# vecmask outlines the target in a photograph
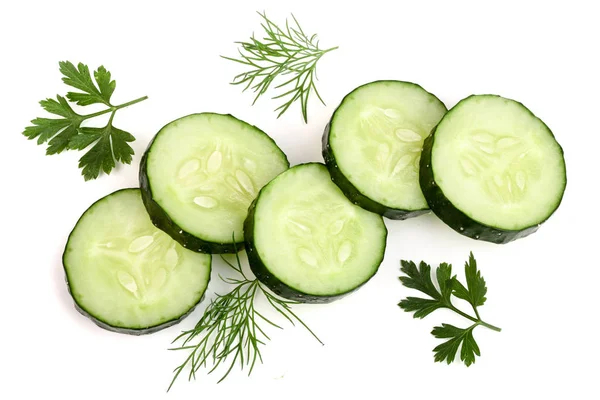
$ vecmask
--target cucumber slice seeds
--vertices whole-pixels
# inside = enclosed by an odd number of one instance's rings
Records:
[[[141,166],[140,180],[144,202],[155,225],[186,247],[196,251],[211,253],[234,253],[243,247],[242,225],[247,215],[248,207],[265,184],[289,167],[288,159],[271,138],[259,129],[229,115],[203,113],[186,116],[167,124],[155,137],[144,155]],[[234,234],[237,241],[233,243]]]
[[[63,262],[69,290],[78,310],[103,328],[122,333],[139,334],[152,333],[177,323],[189,313],[202,299],[210,278],[211,256],[190,251],[182,247],[165,233],[153,226],[143,205],[139,189],[124,189],[113,193],[97,201],[82,215],[69,237],[63,256]]]
[[[561,202],[566,186],[566,169],[563,151],[548,127],[519,102],[494,95],[473,95],[461,101],[447,113],[426,142],[421,160],[420,183],[429,205],[435,214],[456,231],[472,238],[498,243],[506,243],[533,233],[555,212]]]
[[[251,268],[255,275],[275,293],[287,298],[304,302],[329,302],[350,293],[367,282],[377,271],[383,259],[386,246],[387,230],[381,216],[363,209],[351,203],[332,181],[326,167],[319,163],[308,163],[295,166],[280,175],[264,187],[256,201],[252,204],[244,229],[246,237],[246,246]]]
[[[336,110],[325,132],[323,140],[323,156],[334,181],[351,200],[366,209],[393,219],[404,219],[420,215],[428,211],[428,206],[419,186],[418,176],[422,146],[424,140],[446,112],[446,107],[439,99],[416,84],[398,81],[375,81],[359,87],[347,95]]]

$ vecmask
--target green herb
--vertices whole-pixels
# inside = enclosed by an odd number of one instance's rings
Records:
[[[281,77],[282,82],[275,85],[275,89],[283,88],[282,93],[277,95],[273,99],[284,99],[283,103],[275,109],[279,117],[288,110],[293,103],[299,100],[304,121],[308,123],[308,99],[313,91],[321,102],[326,105],[316,89],[317,74],[316,69],[317,63],[324,54],[337,49],[337,46],[325,50],[320,49],[316,34],[309,36],[305,33],[294,16],[292,15],[295,26],[291,26],[286,19],[285,29],[281,28],[268,18],[265,13],[258,13],[263,19],[261,25],[267,35],[261,39],[256,39],[253,35],[248,42],[235,42],[240,45],[242,50],[238,49],[240,58],[222,57],[245,65],[250,69],[234,77],[232,84],[240,84],[245,85],[244,91],[251,89],[256,95],[253,104],[265,93],[276,79]]]
[[[255,308],[255,300],[260,292],[272,307],[293,325],[295,320],[303,326],[322,344],[320,340],[292,310],[291,305],[299,303],[293,301],[283,300],[270,293],[258,280],[248,278],[243,271],[238,254],[236,253],[237,267],[221,256],[228,266],[237,272],[238,278],[224,278],[220,276],[223,281],[235,287],[225,295],[219,295],[210,303],[200,320],[193,329],[182,332],[172,343],[183,339],[181,346],[169,350],[184,350],[190,352],[184,362],[174,370],[174,376],[169,386],[169,390],[184,368],[189,364],[190,368],[188,380],[195,379],[196,372],[202,367],[206,367],[209,360],[212,366],[208,373],[214,372],[221,363],[229,364],[219,381],[223,381],[238,362],[241,369],[249,367],[248,375],[251,374],[257,360],[262,363],[260,348],[269,339],[261,323],[282,329],[282,327],[266,317]]]
[[[475,362],[475,355],[480,356],[480,350],[473,336],[473,330],[478,326],[484,326],[500,333],[501,329],[481,320],[477,307],[481,306],[485,303],[487,290],[485,281],[477,267],[476,260],[471,252],[468,260],[465,264],[466,287],[456,279],[456,275],[452,277],[452,265],[445,263],[440,264],[435,274],[439,289],[434,285],[431,275],[431,267],[422,260],[418,268],[413,261],[401,261],[401,271],[406,275],[399,278],[404,286],[420,291],[431,298],[408,297],[400,302],[399,306],[407,312],[414,312],[414,318],[423,318],[438,309],[445,308],[451,310],[473,322],[471,326],[464,328],[459,328],[449,324],[435,327],[431,333],[437,338],[448,340],[434,348],[434,358],[437,363],[445,361],[449,364],[454,361],[459,348],[462,344],[460,358],[468,367]],[[456,308],[451,301],[451,295],[471,303],[475,316],[471,316]]]
[[[79,161],[79,166],[86,181],[97,178],[102,170],[108,175],[116,165],[114,161],[126,164],[131,163],[134,152],[128,143],[136,140],[131,134],[117,128],[113,124],[114,116],[118,110],[145,100],[147,96],[115,106],[110,102],[117,83],[111,78],[111,73],[101,66],[95,72],[93,81],[88,67],[80,62],[76,68],[71,62],[65,61],[59,63],[60,72],[64,75],[62,79],[64,83],[82,92],[68,92],[65,97],[58,95],[56,100],[50,98],[40,101],[41,106],[49,113],[57,115],[63,118],[36,118],[30,122],[34,125],[26,127],[23,133],[29,140],[37,138],[38,145],[48,142],[47,155],[58,154],[66,150],[82,150],[94,144]],[[104,110],[84,115],[76,113],[71,107],[67,99],[71,102],[80,106],[86,106],[94,104],[101,104],[107,106]],[[99,128],[81,126],[84,121],[107,113],[111,114],[106,126]]]

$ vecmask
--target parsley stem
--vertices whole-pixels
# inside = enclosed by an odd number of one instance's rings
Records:
[[[474,306],[473,305],[473,309],[477,318],[480,319],[481,319],[481,318],[478,312],[476,307]]]
[[[116,110],[130,106],[145,100],[148,99],[148,96],[144,96],[126,103],[124,103],[120,105],[114,106],[115,111]]]
[[[480,320],[479,323],[481,325],[487,327],[487,328],[497,332],[501,332],[501,328],[495,326],[487,323],[483,321]]]
[[[501,332],[501,328],[495,326],[487,323],[478,318],[473,317],[463,312],[452,305],[450,303],[449,308],[458,314],[474,322],[479,325],[481,325],[487,327],[487,328],[497,332]]]
[[[116,110],[113,110],[111,114],[108,122],[107,125],[112,127],[112,123],[115,115],[116,114]]]
[[[135,104],[145,100],[148,99],[148,96],[144,96],[139,98],[119,105],[113,106],[105,110],[104,110],[94,113],[81,116],[82,121],[112,112]]]

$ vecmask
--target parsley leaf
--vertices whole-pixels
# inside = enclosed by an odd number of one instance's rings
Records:
[[[101,171],[108,174],[115,168],[115,160],[127,164],[131,163],[134,152],[127,142],[131,142],[136,139],[130,134],[113,126],[111,118],[106,126],[102,128],[85,127],[80,129],[81,134],[74,138],[70,144],[71,148],[78,149],[85,148],[96,141],[96,144],[79,160],[79,167],[84,169],[82,172],[85,180],[96,179]]]
[[[76,135],[82,121],[82,116],[74,112],[64,97],[58,95],[56,100],[49,98],[40,102],[41,105],[47,112],[64,117],[59,119],[41,118],[37,118],[31,121],[35,125],[25,128],[23,134],[30,139],[38,138],[37,143],[42,144],[50,140],[47,150],[47,155],[60,153],[67,148],[70,140]]]
[[[101,172],[108,174],[115,168],[117,162],[130,165],[134,151],[128,143],[135,140],[134,136],[113,126],[113,120],[116,112],[121,109],[145,100],[146,96],[118,105],[112,105],[111,98],[116,87],[116,82],[112,79],[111,74],[105,67],[101,66],[93,72],[93,80],[87,65],[80,63],[76,66],[69,61],[59,62],[59,69],[63,76],[62,80],[66,84],[81,91],[77,92],[68,92],[65,97],[57,95],[55,100],[51,98],[40,101],[43,110],[63,118],[36,118],[31,121],[32,125],[25,128],[22,134],[31,140],[36,139],[38,145],[48,143],[46,155],[58,154],[67,150],[83,150],[94,144],[79,160],[79,166],[86,181],[97,178]],[[86,106],[94,104],[102,104],[109,107],[101,111],[84,115],[79,114],[74,111],[68,101],[81,106]],[[111,114],[108,124],[101,128],[81,126],[84,121],[109,113]]]
[[[454,284],[454,296],[466,300],[471,304],[475,311],[476,307],[481,306],[485,303],[487,290],[485,281],[477,267],[476,260],[471,252],[468,262],[465,265],[465,273],[467,284],[467,289],[460,282],[456,281]]]
[[[441,362],[446,361],[448,365],[453,362],[459,347],[462,345],[460,358],[468,367],[475,362],[475,355],[480,356],[480,350],[473,336],[473,330],[477,325],[475,324],[465,329],[459,328],[449,324],[442,324],[442,327],[436,326],[431,333],[437,338],[448,338],[450,339],[434,348],[434,358],[436,362]]]
[[[413,318],[423,318],[438,309],[444,308],[449,309],[475,323],[467,328],[460,328],[447,324],[435,327],[431,333],[437,338],[450,339],[434,348],[434,361],[439,362],[445,361],[449,364],[454,361],[459,348],[461,348],[460,358],[467,367],[475,362],[475,356],[480,356],[480,351],[473,335],[474,328],[480,325],[499,332],[501,329],[482,321],[476,308],[485,304],[487,291],[485,281],[477,267],[476,260],[471,252],[469,259],[465,266],[466,287],[458,281],[457,277],[452,275],[452,265],[443,262],[436,268],[435,275],[438,287],[435,286],[431,273],[431,267],[421,260],[418,269],[415,263],[411,261],[401,260],[401,271],[406,275],[398,277],[405,287],[417,290],[429,296],[430,298],[408,297],[397,303],[405,312],[414,312]],[[475,313],[475,317],[468,315],[454,306],[451,300],[452,295],[458,298],[466,300],[471,304]]]
[[[451,277],[452,269],[452,265],[445,263],[441,263],[436,272],[437,280],[441,290],[442,298],[445,304],[450,304],[450,296],[452,295],[454,278]]]
[[[415,297],[408,297],[400,302],[399,306],[406,311],[415,311],[414,318],[423,318],[439,308],[447,308],[450,303],[449,299],[452,292],[451,265],[445,263],[441,264],[436,273],[437,280],[441,290],[441,293],[435,286],[431,277],[431,268],[428,264],[421,262],[418,269],[414,262],[401,260],[402,270],[407,276],[399,278],[404,286],[421,291],[425,294],[429,295],[432,299],[427,299]]]
[[[421,261],[418,270],[414,262],[401,260],[401,264],[402,266],[401,271],[405,273],[408,277],[400,277],[400,279],[405,286],[414,289],[418,290],[426,294],[435,299],[439,299],[442,297],[434,285],[431,278],[431,267],[425,263]]]
[[[68,61],[58,63],[60,71],[64,76],[62,79],[64,83],[84,92],[85,93],[73,92],[67,93],[67,98],[71,101],[81,106],[85,106],[100,103],[111,107],[110,99],[116,86],[116,82],[111,80],[111,74],[102,65],[93,73],[100,89],[98,89],[92,80],[88,66],[81,63],[76,67]]]

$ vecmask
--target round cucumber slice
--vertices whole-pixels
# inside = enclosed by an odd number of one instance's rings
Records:
[[[522,104],[513,100],[494,95],[473,95],[461,101],[447,113],[426,141],[421,161],[420,185],[431,209],[437,215],[453,229],[469,237],[497,243],[506,243],[532,233],[555,212],[561,202],[566,186],[566,167],[562,148],[548,127]]]
[[[323,156],[334,181],[351,201],[366,209],[392,219],[404,219],[417,216],[429,211],[428,206],[419,185],[419,161],[424,140],[446,112],[446,107],[439,99],[416,84],[402,81],[375,81],[356,88],[344,98],[334,113],[323,134]]]
[[[190,313],[202,299],[210,279],[211,255],[193,252],[184,248],[152,224],[143,205],[139,189],[122,189],[97,201],[82,215],[70,235],[63,256],[63,262],[68,288],[78,311],[100,326],[111,331],[138,335],[152,333],[177,323]]]
[[[273,178],[290,166],[286,156],[269,136],[259,129],[230,115],[202,113],[187,116],[169,123],[158,132],[142,158],[140,173],[140,181],[144,203],[155,225],[187,248],[196,251],[208,253],[227,253],[236,252],[243,247],[243,237],[242,226],[247,214],[248,207],[263,186]]]
[[[296,166],[282,173],[262,189],[258,197],[251,206],[244,226],[246,247],[251,268],[257,278],[278,295],[301,302],[330,302],[357,289],[368,281],[377,271],[383,259],[386,245],[387,231],[382,217],[352,204],[332,181],[326,167],[318,163],[309,163]]]

